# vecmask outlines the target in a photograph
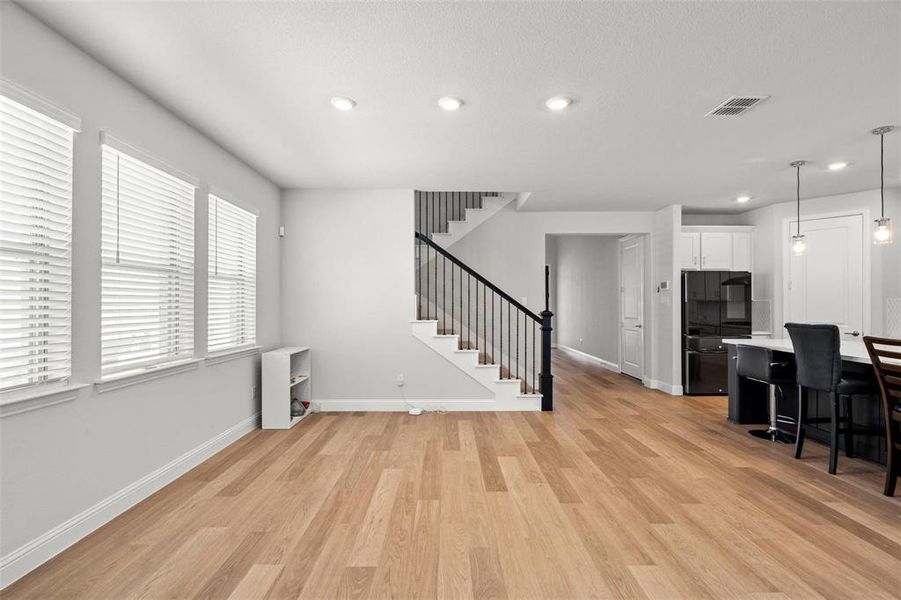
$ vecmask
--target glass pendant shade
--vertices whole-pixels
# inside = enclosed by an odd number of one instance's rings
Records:
[[[797,229],[796,234],[791,237],[791,245],[792,253],[796,256],[800,256],[805,253],[807,246],[805,236],[800,231],[801,227],[800,208],[800,167],[808,163],[805,161],[794,161],[789,165],[796,170],[796,191]]]
[[[873,234],[873,243],[878,245],[893,244],[893,226],[891,218],[883,217],[875,220]]]
[[[893,226],[891,218],[885,217],[885,202],[884,189],[885,185],[884,170],[884,135],[892,131],[894,126],[883,126],[871,130],[871,133],[880,137],[880,217],[874,221],[873,238],[874,245],[885,245],[892,244],[893,240]]]

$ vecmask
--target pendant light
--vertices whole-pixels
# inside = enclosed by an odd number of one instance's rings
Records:
[[[880,136],[881,151],[880,152],[880,187],[881,209],[880,218],[876,219],[874,223],[873,240],[874,244],[881,245],[893,243],[893,232],[892,219],[885,217],[884,184],[884,135],[893,130],[893,126],[883,126],[872,130],[871,133]]]
[[[801,234],[800,229],[801,220],[800,219],[800,168],[808,162],[801,160],[790,163],[790,166],[796,169],[796,175],[797,187],[796,185],[797,227],[796,234],[792,236],[791,248],[793,253],[797,256],[803,255],[807,246],[805,236]]]

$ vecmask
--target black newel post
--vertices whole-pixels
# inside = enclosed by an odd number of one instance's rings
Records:
[[[549,308],[549,266],[545,265],[545,310],[540,313],[542,320],[541,330],[542,332],[542,341],[541,346],[542,350],[540,382],[540,391],[542,395],[542,411],[553,411],[553,376],[551,372],[551,343],[552,321],[553,314]]]

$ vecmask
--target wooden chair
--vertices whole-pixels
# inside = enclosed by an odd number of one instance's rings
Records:
[[[886,476],[884,494],[888,496],[894,495],[898,478],[901,473],[901,340],[865,336],[863,339],[869,353],[878,382],[882,399],[887,447]]]

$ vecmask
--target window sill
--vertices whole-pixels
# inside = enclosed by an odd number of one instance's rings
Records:
[[[208,355],[205,359],[205,365],[213,365],[259,354],[261,351],[261,346],[253,346],[249,347],[243,347],[221,351]]]
[[[5,393],[0,396],[0,419],[15,415],[75,400],[81,391],[89,386],[86,384],[72,384],[70,385],[58,385],[42,386],[32,389],[26,389]]]
[[[114,375],[95,381],[95,386],[98,393],[102,393],[161,378],[196,369],[202,359],[191,358],[161,365],[140,371]]]

